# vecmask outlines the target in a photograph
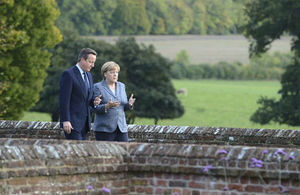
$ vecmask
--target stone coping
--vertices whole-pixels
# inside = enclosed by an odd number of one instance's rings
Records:
[[[218,144],[223,145],[227,144],[234,145],[265,146],[288,147],[300,147],[300,130],[270,129],[262,129],[240,128],[210,127],[175,126],[145,125],[128,125],[129,138],[131,142],[165,143],[178,143],[201,144]],[[24,136],[28,138],[47,138],[64,139],[63,133],[59,126],[59,122],[47,122],[25,121],[18,121],[0,120],[0,137],[8,137],[15,138],[18,136]],[[93,131],[92,130],[89,140],[93,140]],[[19,133],[21,135],[13,135]]]

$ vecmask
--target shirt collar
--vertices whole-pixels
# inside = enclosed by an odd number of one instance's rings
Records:
[[[79,70],[81,75],[83,75],[84,72],[81,67],[77,64],[76,65],[76,66]]]

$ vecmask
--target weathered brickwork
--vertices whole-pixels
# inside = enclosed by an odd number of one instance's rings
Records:
[[[85,141],[73,141],[65,140],[64,136],[57,123],[5,121],[0,121],[0,164],[0,194],[105,194],[102,187],[109,188],[111,194],[164,194],[197,195],[210,194],[223,195],[266,194],[300,194],[300,158],[299,137],[298,131],[284,130],[270,130],[214,128],[186,127],[152,126],[129,125],[131,143]],[[250,138],[260,140],[257,144]],[[191,143],[187,140],[191,138]]]
[[[235,145],[260,146],[293,147],[300,148],[300,131],[295,130],[263,129],[230,128],[214,127],[199,127],[177,126],[166,126],[144,125],[128,125],[129,137],[131,142],[165,143],[176,143],[183,144],[181,143],[196,144],[215,144],[222,145],[226,144]],[[65,139],[63,131],[59,127],[59,123],[47,122],[10,121],[0,120],[0,138],[22,138],[45,139]],[[93,131],[90,131],[87,138],[89,140],[94,140],[94,135]]]
[[[300,194],[300,150],[294,148],[281,150],[281,148],[259,147],[228,146],[212,145],[164,144],[155,144],[143,143],[135,144],[131,143],[129,150],[131,160],[128,169],[132,174],[132,183],[135,192],[146,193],[151,190],[155,194],[173,194],[177,192],[180,194],[227,194],[224,192],[229,192],[235,194],[246,194],[244,192],[256,194],[279,194],[284,191],[288,191],[291,194]],[[263,163],[261,169],[258,166],[252,167],[253,158],[260,159]],[[279,150],[286,153],[286,155],[277,154]],[[206,167],[210,167],[208,172],[204,171]],[[289,159],[290,156],[296,157],[293,160]],[[219,153],[226,150],[227,154]],[[278,163],[278,159],[281,159],[281,164]]]
[[[52,194],[58,192],[71,194],[91,191],[99,193],[102,187],[109,187],[113,186],[113,192],[116,194],[128,191],[128,160],[129,158],[126,144],[117,144],[100,142],[78,141],[56,140],[14,139],[0,139],[0,168],[0,180],[1,186],[0,194],[5,194],[34,193],[38,194],[47,193]],[[119,185],[113,184],[114,179],[118,181]]]
[[[284,130],[262,129],[231,128],[213,127],[200,127],[178,126],[166,126],[144,125],[129,125],[129,136],[131,139],[131,141],[141,142],[162,143],[177,143],[200,144],[217,144],[221,145],[228,144],[232,145],[265,146],[294,147],[300,147],[300,131],[292,130]]]

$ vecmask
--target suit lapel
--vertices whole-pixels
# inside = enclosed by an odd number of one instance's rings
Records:
[[[73,69],[74,73],[74,74],[77,80],[79,81],[83,96],[84,96],[85,99],[87,95],[85,92],[86,90],[85,84],[80,73],[80,72],[76,66],[75,65]]]

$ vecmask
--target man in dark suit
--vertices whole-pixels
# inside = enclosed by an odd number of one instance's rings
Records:
[[[80,140],[85,140],[87,133],[90,129],[91,125],[91,121],[90,106],[94,106],[99,104],[101,100],[100,97],[102,96],[97,96],[93,101],[93,79],[91,73],[89,72],[94,66],[96,59],[97,52],[89,48],[84,48],[80,51],[76,65],[63,72],[60,82],[60,94],[59,98],[60,106],[60,127],[64,129],[65,136],[67,139]]]

